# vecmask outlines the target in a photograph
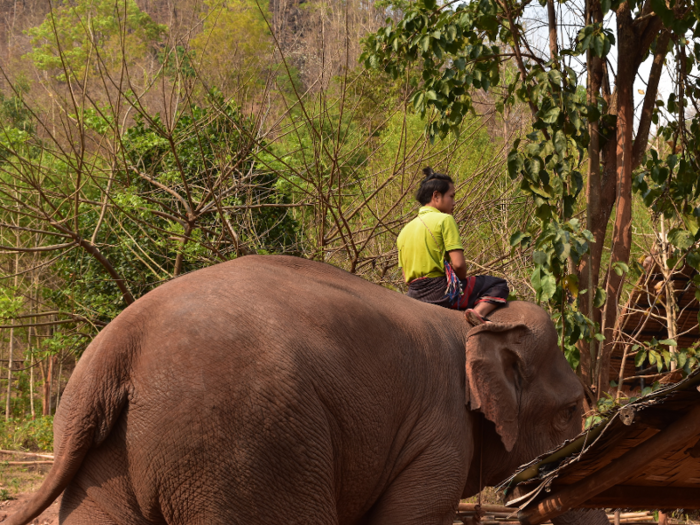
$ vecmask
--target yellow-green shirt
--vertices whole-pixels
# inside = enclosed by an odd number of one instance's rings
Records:
[[[428,206],[420,207],[418,216],[404,227],[397,238],[399,265],[403,269],[406,282],[422,277],[437,277],[445,275],[444,262],[446,252],[454,250],[463,250],[456,221],[452,215],[445,214],[434,208]]]

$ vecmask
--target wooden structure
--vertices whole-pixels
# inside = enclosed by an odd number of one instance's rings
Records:
[[[672,337],[676,339],[679,348],[687,348],[700,339],[700,329],[698,325],[698,314],[700,310],[700,304],[695,296],[696,288],[693,279],[697,273],[693,268],[687,265],[681,269],[672,273],[669,279],[671,286],[664,286],[664,275],[658,264],[648,261],[644,266],[646,271],[639,279],[630,295],[629,300],[622,310],[619,322],[620,329],[616,336],[620,343],[614,349],[611,357],[610,380],[617,382],[625,353],[625,349],[629,350],[632,345],[651,341],[653,337],[658,341]],[[639,374],[635,368],[634,357],[625,358],[623,378],[631,378],[637,375],[647,376],[654,371]],[[674,294],[672,302],[676,334],[670,334],[668,328],[668,302],[667,293],[672,287]]]
[[[508,497],[515,497],[507,505],[519,508],[518,518],[523,525],[537,525],[573,508],[678,509],[700,509],[700,369],[682,381],[634,401],[607,414],[602,422],[555,450],[522,467],[515,475],[501,485]]]

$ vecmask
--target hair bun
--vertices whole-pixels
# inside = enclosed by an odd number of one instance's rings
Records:
[[[424,167],[422,171],[425,176],[425,180],[429,180],[435,176],[435,173],[431,167]]]

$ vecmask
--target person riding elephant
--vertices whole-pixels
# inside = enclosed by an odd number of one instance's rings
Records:
[[[473,323],[483,323],[488,321],[487,315],[507,302],[509,291],[507,283],[504,279],[488,275],[467,276],[467,267],[458,228],[453,216],[456,190],[452,178],[447,175],[434,172],[429,166],[423,170],[425,176],[416,193],[416,199],[421,205],[418,216],[404,227],[397,238],[398,257],[405,281],[408,285],[408,296],[422,301],[452,309],[465,310],[466,317]]]
[[[581,428],[582,387],[557,347],[557,334],[547,314],[536,305],[515,301],[493,313],[492,322],[472,328],[460,312],[438,309],[322,263],[281,256],[248,256],[181,276],[157,288],[128,307],[95,338],[79,360],[55,416],[54,464],[38,492],[5,524],[24,525],[34,518],[63,491],[59,517],[63,525],[214,525],[279,523],[313,525],[451,525],[459,500],[507,477],[516,467],[577,434]]]

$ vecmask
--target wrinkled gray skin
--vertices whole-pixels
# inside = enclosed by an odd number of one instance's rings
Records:
[[[494,323],[469,330],[462,314],[415,301],[327,265],[295,258],[250,256],[198,271],[167,283],[130,306],[97,336],[77,365],[55,419],[55,463],[43,485],[25,507],[6,522],[13,525],[27,523],[65,489],[59,516],[62,524],[248,524],[439,525],[451,523],[459,498],[479,490],[478,445],[483,421],[483,484],[496,484],[522,463],[580,432],[582,388],[557,348],[555,329],[545,312],[534,304],[515,302],[493,314]]]

